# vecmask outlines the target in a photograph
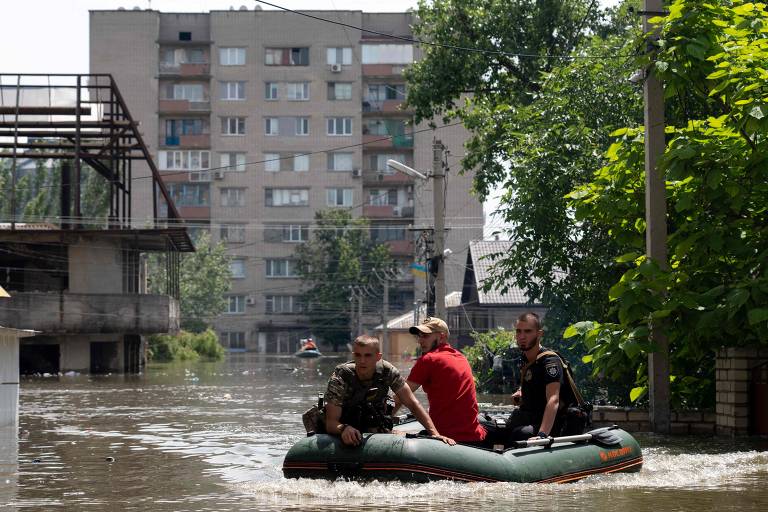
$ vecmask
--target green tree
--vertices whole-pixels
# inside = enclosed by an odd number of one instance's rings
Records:
[[[711,406],[714,402],[714,350],[721,346],[768,345],[768,233],[765,214],[768,207],[768,141],[768,101],[768,12],[765,5],[741,1],[704,3],[688,0],[676,0],[669,8],[669,16],[657,19],[662,32],[655,55],[643,58],[637,65],[651,65],[665,85],[665,96],[671,99],[685,92],[694,95],[698,105],[696,115],[667,124],[667,146],[660,164],[667,183],[669,269],[662,269],[642,255],[645,230],[643,206],[644,184],[644,134],[642,128],[624,128],[613,133],[617,139],[607,153],[610,162],[596,173],[594,180],[570,193],[577,217],[606,227],[623,251],[615,255],[615,262],[626,270],[608,293],[618,321],[605,323],[585,322],[570,327],[566,335],[582,337],[590,352],[586,359],[594,364],[594,373],[610,376],[636,367],[636,386],[631,392],[632,400],[642,400],[647,390],[646,355],[656,348],[647,341],[649,320],[661,321],[669,340],[673,406]]]
[[[212,244],[208,234],[202,233],[196,241],[196,252],[181,255],[179,274],[181,318],[181,328],[194,333],[204,332],[210,325],[212,320],[224,311],[226,304],[224,294],[229,289],[231,276],[226,249],[223,244]],[[167,269],[164,254],[151,254],[149,260],[149,290],[153,293],[166,293]]]
[[[366,294],[369,307],[375,307],[380,303],[382,287],[381,277],[394,270],[395,265],[386,245],[373,242],[370,237],[368,220],[364,218],[353,219],[349,211],[340,209],[330,209],[316,212],[311,241],[300,246],[296,252],[298,271],[305,287],[303,294],[312,333],[325,343],[331,343],[336,351],[351,339],[349,310],[353,287]]]

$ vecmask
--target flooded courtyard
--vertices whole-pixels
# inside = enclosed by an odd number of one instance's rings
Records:
[[[768,510],[768,442],[764,441],[637,435],[646,459],[642,472],[635,474],[598,475],[573,484],[471,484],[444,482],[421,484],[335,482],[283,479],[281,468],[283,457],[292,444],[304,435],[300,414],[316,400],[334,366],[344,359],[301,360],[285,356],[232,354],[223,362],[179,365],[150,365],[142,376],[67,376],[23,379],[21,388],[20,439],[6,431],[0,439],[0,509],[17,510],[389,510],[450,511],[468,507],[486,510],[635,510]],[[497,403],[501,397],[480,397],[480,401]],[[411,362],[397,363],[406,370]]]

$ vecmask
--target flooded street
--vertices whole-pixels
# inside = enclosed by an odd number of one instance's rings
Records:
[[[344,359],[301,360],[285,356],[233,354],[224,362],[181,365],[151,365],[143,376],[70,376],[22,379],[20,424],[22,436],[17,444],[8,433],[0,441],[0,510],[423,510],[450,511],[469,506],[486,510],[633,510],[768,510],[768,455],[766,442],[637,436],[644,450],[645,464],[640,474],[599,475],[573,484],[470,484],[443,482],[423,484],[329,482],[283,479],[281,471],[282,459],[289,447],[304,434],[299,414],[309,407],[323,388],[332,368]],[[497,401],[486,396],[480,401]],[[411,363],[398,363],[406,369]]]

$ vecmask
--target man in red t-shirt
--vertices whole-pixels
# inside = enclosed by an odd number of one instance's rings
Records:
[[[413,367],[406,382],[413,392],[423,386],[429,402],[429,415],[440,433],[462,443],[481,444],[486,436],[486,431],[478,421],[478,407],[474,381],[470,366],[465,356],[448,344],[449,328],[443,320],[433,317],[426,317],[422,323],[409,329],[410,333],[416,335],[423,354]]]

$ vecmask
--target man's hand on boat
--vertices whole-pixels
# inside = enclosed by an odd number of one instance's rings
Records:
[[[439,440],[446,444],[451,445],[451,446],[456,445],[456,441],[451,438],[441,435],[437,434],[439,435],[432,435],[431,437],[434,439]]]
[[[344,444],[351,446],[358,446],[362,441],[362,435],[360,431],[350,425],[345,425],[341,433],[341,439]]]

